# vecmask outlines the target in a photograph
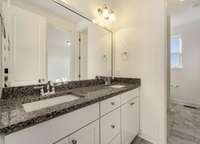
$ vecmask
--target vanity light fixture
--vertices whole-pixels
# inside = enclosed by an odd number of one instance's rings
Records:
[[[99,16],[103,16],[103,17],[105,20],[114,21],[116,18],[113,10],[111,9],[106,5],[104,5],[103,8],[98,8],[98,11],[97,9]]]

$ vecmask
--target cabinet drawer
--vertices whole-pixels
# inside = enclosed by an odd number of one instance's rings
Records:
[[[138,97],[139,95],[139,88],[132,90],[128,92],[121,94],[121,104],[125,104],[126,103],[134,98]]]
[[[99,144],[99,120],[96,121],[86,127],[83,128],[70,136],[69,137],[69,143],[65,143],[68,144]]]
[[[104,101],[101,102],[100,105],[101,116],[106,115],[104,114],[108,113],[113,110],[119,107],[120,107],[120,96],[116,96],[114,97],[113,97]]]
[[[101,144],[109,144],[115,136],[116,137],[120,132],[120,109],[121,108],[117,109],[112,112],[101,118]]]

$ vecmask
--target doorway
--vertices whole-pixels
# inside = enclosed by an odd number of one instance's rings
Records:
[[[196,5],[196,1],[179,1],[175,4],[176,3],[170,3],[170,0],[169,1],[169,8],[168,10],[170,14],[170,34],[169,38],[170,44],[169,49],[170,53],[170,95],[168,98],[168,144],[199,144],[200,142],[200,87],[199,89],[200,81],[200,25],[200,5]]]

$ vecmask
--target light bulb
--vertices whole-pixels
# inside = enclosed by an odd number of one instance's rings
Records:
[[[97,11],[99,15],[100,16],[101,16],[103,12],[101,8],[100,7]]]
[[[114,12],[111,12],[109,20],[111,21],[115,21],[116,20],[116,16],[115,16]]]
[[[107,6],[106,5],[103,9],[103,16],[107,21],[109,19],[110,15],[109,10]]]
[[[97,24],[97,21],[96,20],[92,20],[93,23]]]
[[[71,46],[71,42],[69,41],[67,41],[67,46]]]

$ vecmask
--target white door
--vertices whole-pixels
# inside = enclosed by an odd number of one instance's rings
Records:
[[[9,25],[11,41],[11,48],[10,59],[9,74],[10,86],[18,86],[25,85],[38,84],[39,79],[46,80],[46,19],[43,17],[27,10],[11,5],[9,8]]]
[[[135,99],[130,101],[126,104],[122,106],[121,113],[121,117],[122,133],[122,144],[131,144],[131,143],[133,140],[137,135],[139,131],[139,111],[138,98]]]
[[[70,136],[68,140],[69,140],[69,144],[99,144],[99,121],[96,121],[86,127],[82,129]]]

